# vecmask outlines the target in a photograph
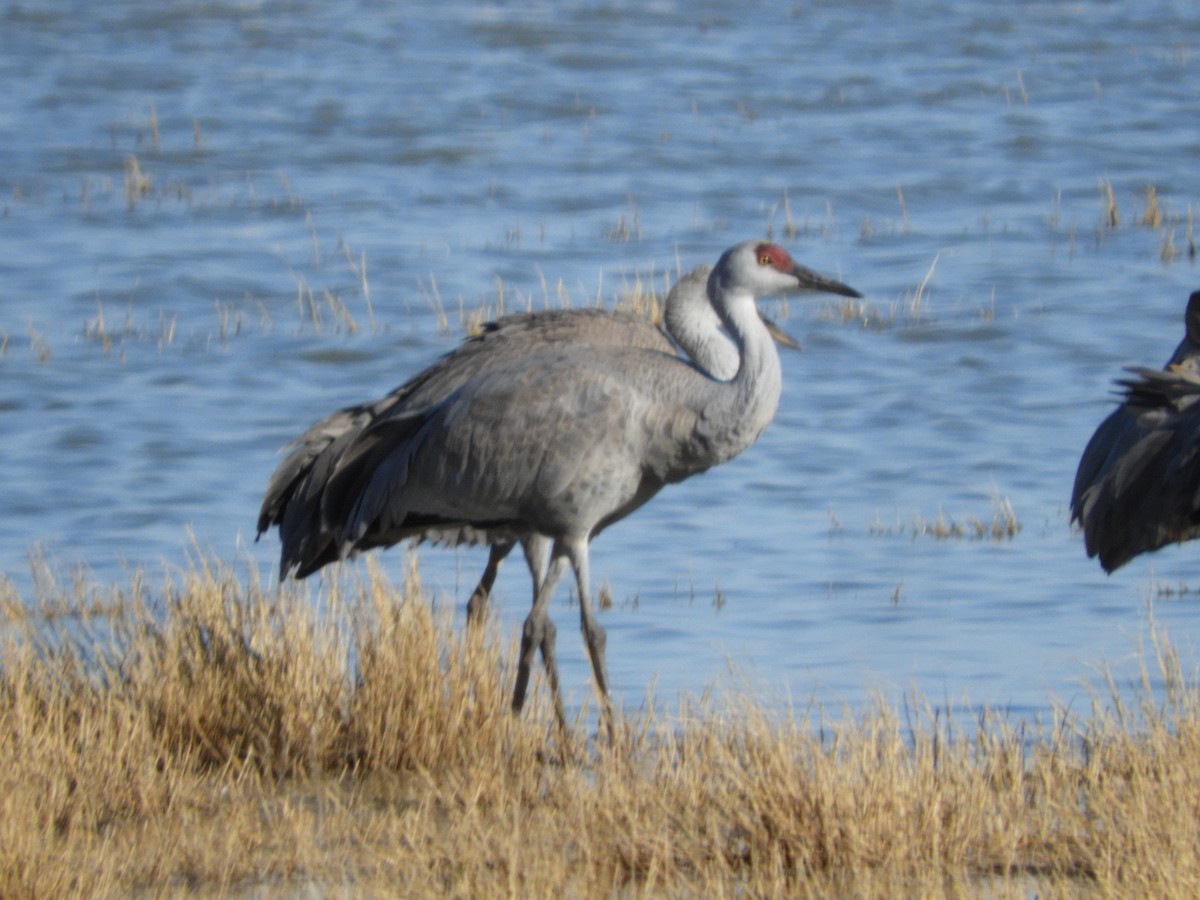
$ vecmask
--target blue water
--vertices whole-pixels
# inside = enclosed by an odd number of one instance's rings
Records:
[[[594,544],[593,578],[611,588],[609,664],[615,695],[636,707],[652,683],[659,697],[747,683],[766,700],[858,706],[873,693],[993,706],[1035,719],[1059,702],[1080,706],[1105,665],[1126,682],[1153,613],[1194,671],[1200,603],[1161,591],[1197,583],[1196,548],[1168,549],[1107,577],[1085,554],[1065,510],[1076,462],[1125,364],[1162,364],[1180,337],[1183,303],[1200,278],[1187,252],[1190,214],[1200,194],[1195,67],[1200,25],[1190,4],[964,2],[742,4],[214,2],[160,5],[119,1],[0,4],[0,499],[0,570],[26,597],[35,593],[30,553],[105,584],[185,564],[194,541],[223,559],[246,558],[274,576],[276,538],[252,543],[257,506],[282,444],[328,410],[382,394],[455,344],[472,312],[614,300],[641,279],[661,289],[677,268],[711,261],[737,240],[771,234],[806,264],[850,282],[867,296],[864,315],[847,318],[821,298],[771,305],[806,348],[784,356],[785,393],[776,422],[741,459],[665,492]],[[483,564],[481,551],[420,550],[424,579],[439,603],[461,605]],[[1009,500],[1022,528],[1012,540],[933,539],[919,522],[991,520],[996,496]],[[591,682],[565,592],[554,608],[566,685],[578,703]],[[514,558],[497,584],[503,627],[517,629],[529,599],[528,575]],[[1165,223],[1139,224],[1152,186]],[[1111,185],[1121,222],[1107,228],[1103,184]],[[399,580],[404,551],[382,556]]]

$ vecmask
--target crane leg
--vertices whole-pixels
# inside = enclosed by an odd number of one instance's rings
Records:
[[[601,714],[611,742],[615,739],[613,715],[609,693],[605,652],[607,636],[605,631],[596,618],[590,597],[589,582],[589,561],[587,538],[570,541],[566,548],[575,574],[580,606],[581,629],[591,662],[594,679],[601,706]]]
[[[549,603],[565,566],[566,558],[558,554],[552,558],[544,576],[539,580],[538,571],[544,567],[546,541],[543,537],[528,540],[524,547],[535,585],[535,594],[533,606],[523,625],[517,675],[512,704],[513,711],[518,713],[523,709],[534,659],[540,650],[546,671],[559,725],[565,729],[567,724],[560,691],[555,649],[556,630],[548,615]]]
[[[549,564],[549,554],[551,547],[550,539],[538,533],[531,533],[521,540],[524,555],[534,583],[535,595],[546,578]]]
[[[543,613],[544,617],[539,646],[555,706],[556,715],[561,726],[566,727],[566,719],[561,697],[557,665],[556,648],[556,627],[548,614],[550,597],[547,597]],[[547,578],[551,541],[543,535],[532,533],[521,541],[527,565],[531,573],[535,587],[535,592],[540,590]],[[556,585],[560,575],[556,573],[554,585]],[[549,589],[552,597],[554,584]]]
[[[507,541],[494,544],[490,547],[488,562],[480,581],[468,600],[467,607],[467,618],[468,628],[477,628],[485,616],[491,593],[500,565],[514,547],[514,542]]]

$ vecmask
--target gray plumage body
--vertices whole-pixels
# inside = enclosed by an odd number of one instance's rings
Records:
[[[1196,455],[1200,447],[1200,408],[1196,404],[1200,371],[1200,290],[1190,295],[1185,314],[1185,335],[1163,370],[1131,369],[1135,377],[1119,381],[1125,399],[1099,426],[1082,454],[1071,496],[1072,520],[1082,524],[1088,556],[1098,556],[1102,567],[1110,573],[1141,553],[1200,535],[1200,504],[1197,500],[1200,478]]]
[[[590,308],[519,313],[491,322],[425,370],[378,401],[341,409],[315,424],[290,444],[290,452],[270,479],[258,521],[259,534],[278,523],[283,545],[279,575],[305,577],[340,556],[339,536],[323,512],[329,484],[350,461],[361,458],[362,438],[367,432],[386,429],[389,418],[399,420],[442,400],[483,372],[558,346],[619,346],[675,353],[676,346],[702,369],[722,381],[736,374],[739,353],[707,299],[707,280],[712,266],[702,265],[683,275],[669,293],[664,308],[664,331],[642,317]],[[447,545],[486,543],[496,548],[469,608],[473,618],[480,614],[500,563],[518,538],[511,528],[484,530],[469,526],[438,530],[430,527],[416,536]],[[354,549],[363,551],[375,545],[373,535]],[[781,332],[776,339],[796,346]]]
[[[594,309],[578,309],[515,314],[485,325],[480,333],[466,339],[459,347],[380,400],[339,410],[315,424],[292,443],[290,453],[271,477],[258,520],[259,533],[278,523],[282,542],[281,577],[291,573],[302,578],[344,555],[345,549],[357,552],[384,543],[382,535],[361,535],[359,545],[344,549],[345,525],[330,514],[335,508],[345,512],[346,502],[338,503],[330,490],[335,486],[349,486],[361,482],[361,469],[381,460],[379,448],[403,434],[413,418],[441,402],[482,373],[556,346],[601,343],[675,352],[666,336],[646,319]],[[420,536],[450,544],[499,541],[500,532],[463,525],[453,529],[421,531]],[[357,477],[346,474],[351,467],[360,473]]]
[[[278,522],[283,545],[280,570],[306,574],[335,558],[416,536],[445,540],[480,539],[501,544],[529,537],[536,547],[527,550],[536,598],[525,624],[513,706],[523,705],[532,656],[541,648],[560,720],[565,722],[558,691],[553,628],[546,610],[556,584],[568,564],[575,571],[582,625],[600,695],[607,701],[603,632],[592,614],[588,584],[588,543],[606,527],[640,507],[664,486],[731,459],[755,441],[774,415],[781,389],[780,363],[771,335],[757,313],[756,296],[824,290],[859,297],[851,288],[796,266],[781,248],[751,240],[728,250],[705,280],[704,304],[720,328],[701,328],[716,367],[732,360],[733,372],[724,379],[677,355],[664,338],[588,343],[577,336],[555,341],[539,324],[538,337],[525,353],[500,354],[477,366],[469,362],[473,351],[456,351],[377,404],[343,410],[308,431],[271,480],[259,519],[260,532]],[[420,391],[442,378],[439,367],[455,372],[422,403]],[[541,545],[554,542],[548,570],[537,560]]]

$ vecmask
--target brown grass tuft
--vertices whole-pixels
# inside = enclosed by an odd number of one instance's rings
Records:
[[[371,568],[358,584],[272,590],[203,561],[151,597],[138,581],[101,599],[96,590],[75,588],[29,605],[0,581],[0,895],[7,897],[127,896],[133,894],[428,896],[1029,896],[1196,896],[1200,887],[1200,706],[1167,642],[1154,631],[1153,657],[1165,686],[1156,693],[1146,673],[1137,699],[1098,698],[1088,721],[1060,711],[1051,727],[1016,726],[984,713],[966,733],[942,710],[894,711],[881,701],[865,712],[828,718],[814,702],[807,718],[779,720],[745,697],[684,703],[671,717],[651,713],[627,720],[617,747],[593,747],[565,761],[555,746],[544,696],[522,720],[506,713],[509,673],[494,634],[459,636],[449,615],[431,613],[414,566],[399,589]]]
[[[1164,225],[1164,215],[1158,201],[1156,188],[1152,185],[1145,187],[1146,204],[1141,219],[1140,224],[1146,227],[1157,229]]]
[[[1120,215],[1113,188],[1111,182],[1103,179],[1100,183],[1100,189],[1103,196],[1105,205],[1104,222],[1104,226],[1108,229],[1114,229],[1120,226]]]
[[[661,324],[665,309],[665,298],[670,286],[666,278],[661,296],[654,286],[656,278],[653,267],[644,275],[640,272],[635,272],[632,282],[626,279],[613,305],[614,310],[647,319],[656,325]]]

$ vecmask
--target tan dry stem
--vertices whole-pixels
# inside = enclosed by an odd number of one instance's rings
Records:
[[[140,584],[107,592],[77,584],[29,605],[7,584],[0,591],[0,896],[21,897],[177,895],[548,896],[1117,896],[1200,896],[1200,727],[1195,684],[1185,683],[1173,651],[1156,630],[1151,662],[1165,686],[1156,696],[1147,673],[1138,699],[1099,698],[1087,721],[1061,711],[1048,727],[1014,726],[985,715],[971,734],[954,731],[944,711],[895,712],[880,700],[870,711],[828,717],[815,702],[802,720],[780,719],[744,696],[685,703],[670,716],[653,712],[626,719],[615,749],[581,744],[576,759],[561,759],[544,696],[520,719],[506,713],[513,645],[496,641],[494,624],[464,637],[449,615],[431,613],[414,565],[399,590],[372,567],[358,584],[277,590],[237,578],[229,567],[201,561],[152,597]]]

